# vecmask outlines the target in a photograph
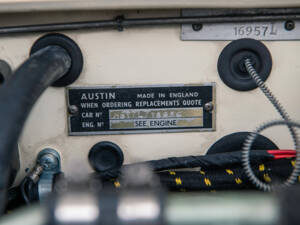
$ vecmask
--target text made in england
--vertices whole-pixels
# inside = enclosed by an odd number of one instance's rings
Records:
[[[172,92],[168,93],[169,98],[187,98],[198,97],[199,95],[199,93],[197,92]],[[160,98],[164,98],[166,97],[166,93],[138,93],[137,95],[137,99],[153,99],[157,97]]]

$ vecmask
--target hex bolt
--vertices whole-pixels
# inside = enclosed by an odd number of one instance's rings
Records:
[[[194,31],[200,31],[203,27],[204,26],[200,23],[196,23],[198,24],[192,24],[192,27]]]
[[[68,108],[69,113],[73,115],[77,114],[79,110],[78,111],[78,107],[75,105],[70,105]]]
[[[210,112],[214,109],[214,106],[212,102],[209,102],[204,105],[204,110]]]
[[[37,163],[43,167],[44,171],[53,171],[58,170],[59,172],[60,166],[60,157],[57,151],[53,150],[55,149],[46,148],[39,153],[37,159]]]
[[[287,31],[290,31],[294,29],[295,28],[295,24],[294,21],[290,20],[288,21],[286,21],[284,26]]]
[[[51,153],[47,153],[47,154],[42,155],[40,159],[39,160],[40,165],[43,166],[44,170],[52,170],[58,167],[59,166],[59,162],[57,158],[52,154]]]

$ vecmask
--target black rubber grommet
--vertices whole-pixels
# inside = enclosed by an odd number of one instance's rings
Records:
[[[272,68],[272,60],[271,55],[269,51],[265,45],[261,42],[253,39],[238,39],[228,44],[222,51],[219,57],[218,62],[218,72],[220,77],[225,84],[231,88],[240,91],[248,91],[257,88],[257,86],[255,82],[247,72],[244,63],[245,58],[250,58],[252,62],[254,67],[263,81],[267,80]]]
[[[33,45],[30,52],[30,55],[34,54],[34,53],[43,48],[52,45],[56,45],[61,47],[65,49],[69,54],[71,58],[71,66],[68,72],[61,78],[52,84],[52,86],[58,87],[62,87],[67,86],[73,83],[79,76],[82,70],[83,66],[83,58],[82,53],[79,47],[73,40],[66,36],[62,34],[55,33],[51,33],[44,36],[38,39]]]
[[[248,132],[236,132],[238,133],[233,133],[225,136],[220,139],[216,142],[208,149],[207,154],[207,155],[219,153],[223,153],[237,151],[241,151],[246,138],[250,133]],[[255,140],[251,148],[257,150],[273,150],[278,149],[278,146],[265,136],[259,134]]]
[[[123,164],[123,162],[124,158],[123,153],[119,146],[111,142],[105,141],[104,142],[100,142],[94,145],[91,149],[88,156],[89,161],[94,170],[98,172],[115,171],[120,169]]]

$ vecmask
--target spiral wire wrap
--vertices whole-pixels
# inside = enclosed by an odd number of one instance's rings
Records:
[[[277,99],[272,93],[268,87],[266,86],[264,82],[260,77],[253,66],[250,59],[248,57],[246,60],[245,58],[245,63],[246,69],[249,74],[256,83],[261,90],[272,104],[278,112],[283,119],[283,120],[288,121],[290,121],[290,118],[288,114],[284,108]],[[295,129],[289,125],[288,124],[288,128],[292,136],[294,143],[295,146],[298,146],[298,138],[297,133]]]
[[[288,114],[277,99],[272,93],[268,87],[266,86],[264,82],[260,77],[253,66],[250,59],[248,57],[244,62],[247,71],[252,78],[256,83],[261,90],[272,104],[278,112],[284,121],[278,122],[273,122],[265,124],[257,128],[254,132],[249,134],[245,141],[243,149],[243,153],[242,162],[244,168],[249,178],[253,183],[255,185],[260,189],[266,191],[270,191],[274,189],[274,185],[270,185],[263,182],[258,179],[251,168],[250,159],[250,152],[252,144],[257,136],[258,133],[271,126],[283,124],[287,125],[290,132],[292,136],[294,144],[296,150],[298,150],[298,139],[296,129],[295,131],[294,126],[298,127],[298,123],[291,122]],[[290,176],[282,185],[288,186],[294,184],[300,172],[300,152],[297,151],[296,161],[294,170]]]
[[[252,170],[249,157],[250,153],[251,147],[254,141],[258,134],[264,130],[273,126],[284,125],[286,125],[294,128],[295,127],[300,128],[300,124],[296,122],[292,121],[276,120],[277,121],[272,121],[264,124],[260,126],[252,133],[246,138],[243,149],[243,154],[242,161],[243,167],[248,177],[253,184],[260,189],[264,190],[265,191],[270,191],[274,190],[275,187],[286,186],[290,186],[294,184],[296,182],[298,177],[300,173],[300,152],[298,148],[298,146],[295,146],[297,151],[295,165],[293,170],[290,176],[281,184],[275,186],[273,185],[267,184],[259,180]]]

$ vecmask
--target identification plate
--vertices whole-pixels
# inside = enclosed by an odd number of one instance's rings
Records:
[[[294,21],[294,28],[290,30],[285,29],[285,25],[286,21],[278,21],[276,22],[272,22],[238,23],[219,23],[203,24],[202,28],[198,31],[194,31],[191,25],[182,25],[181,40],[234,40],[244,38],[250,38],[260,40],[300,40],[300,21]]]
[[[215,128],[215,87],[214,83],[200,85],[177,85],[155,86],[132,86],[90,87],[72,87],[67,89],[69,135],[86,135],[109,134],[138,133],[165,132],[204,131],[213,131]]]

